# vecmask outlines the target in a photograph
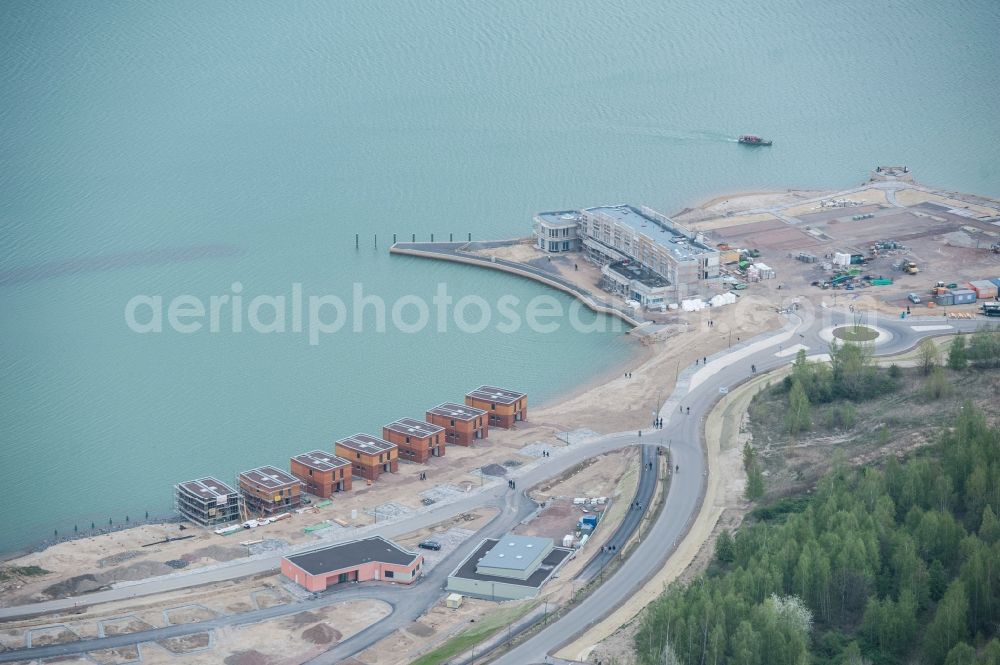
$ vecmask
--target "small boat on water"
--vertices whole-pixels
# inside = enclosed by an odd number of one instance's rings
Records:
[[[758,146],[772,146],[772,140],[762,138],[754,135],[741,135],[738,140],[739,144]]]

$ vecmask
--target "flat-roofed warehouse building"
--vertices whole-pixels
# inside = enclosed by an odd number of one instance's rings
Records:
[[[488,438],[489,421],[486,410],[466,405],[447,402],[426,411],[426,421],[444,428],[446,444],[454,444],[466,446],[471,446],[477,440]]]
[[[239,488],[247,513],[253,517],[261,516],[265,517],[301,507],[301,494],[302,482],[288,473],[273,466],[268,465],[239,473],[238,480]]]
[[[398,471],[398,449],[396,444],[368,434],[359,433],[347,438],[339,440],[335,443],[335,451],[337,455],[350,461],[353,469],[353,474],[374,482],[384,472],[394,473]]]
[[[499,539],[484,539],[475,550],[449,575],[446,587],[447,591],[494,600],[516,600],[535,597],[542,586],[568,558],[572,553],[571,549],[554,546],[552,539],[508,534]]]
[[[382,434],[384,439],[397,445],[400,457],[405,461],[410,461],[420,463],[426,463],[430,457],[437,457],[444,456],[446,448],[443,427],[431,423],[410,418],[402,418],[384,426]]]
[[[235,521],[240,518],[239,507],[239,495],[232,487],[213,477],[206,477],[180,483],[175,486],[175,506],[179,513],[186,519],[196,524],[206,527]]]
[[[305,484],[305,490],[309,493],[322,498],[328,498],[335,492],[350,491],[352,478],[351,462],[334,454],[318,450],[315,450],[292,457],[290,461],[290,467],[291,473]]]
[[[538,248],[548,251],[562,251],[563,244],[552,245],[547,235],[556,229],[561,236],[563,224],[575,224],[580,246],[588,258],[602,266],[627,262],[636,262],[665,279],[668,284],[660,286],[654,279],[637,278],[632,289],[642,297],[634,299],[654,307],[696,296],[706,299],[721,291],[720,252],[704,242],[702,236],[679,225],[669,218],[649,208],[625,205],[595,207],[573,212],[538,213],[534,222]],[[605,280],[620,291],[631,286],[634,275],[613,269],[613,276],[604,271]],[[573,231],[567,231],[567,238],[573,237]]]
[[[280,566],[283,575],[312,592],[323,591],[331,585],[353,582],[382,581],[409,584],[419,577],[423,563],[423,555],[408,551],[380,536],[368,538],[321,548],[282,558]]]
[[[509,429],[513,427],[516,422],[527,420],[527,394],[502,388],[484,385],[469,392],[465,397],[466,405],[486,410],[489,415],[489,425]]]

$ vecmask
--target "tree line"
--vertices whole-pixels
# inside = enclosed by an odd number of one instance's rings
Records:
[[[634,640],[639,662],[644,664],[715,665],[887,665],[910,662],[931,665],[1000,665],[1000,642],[996,639],[1000,608],[1000,431],[988,425],[983,413],[966,403],[953,424],[932,445],[905,463],[891,457],[882,468],[852,469],[841,463],[820,481],[810,497],[761,510],[735,534],[725,532],[718,538],[714,565],[688,586],[673,585],[647,610]],[[829,378],[797,377],[802,390],[818,397],[850,383],[868,391],[885,379],[870,373],[854,351],[831,366]],[[751,466],[756,462],[750,454],[743,462]]]

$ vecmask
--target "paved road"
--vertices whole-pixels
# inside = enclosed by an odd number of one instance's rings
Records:
[[[850,321],[849,312],[824,311],[825,321],[797,320],[781,332],[760,336],[712,358],[706,367],[686,369],[679,378],[673,395],[659,412],[665,423],[664,430],[646,430],[643,438],[634,431],[606,435],[574,444],[515,474],[521,487],[530,487],[596,455],[633,444],[667,445],[679,470],[673,478],[662,513],[624,566],[584,601],[559,620],[496,661],[508,665],[540,662],[544,657],[609,614],[660,568],[683,536],[700,507],[705,485],[705,462],[701,439],[702,420],[719,397],[719,389],[731,387],[747,378],[751,363],[761,372],[789,363],[792,345],[802,344],[810,354],[823,353],[830,344],[821,337],[822,328]],[[279,556],[267,556],[255,560],[143,582],[137,585],[89,594],[85,597],[0,609],[0,620],[70,608],[81,599],[88,604],[118,600],[236,578],[277,569]],[[914,345],[921,337],[973,330],[984,322],[934,319],[879,319],[876,324],[893,335],[875,349],[878,354],[896,353]],[[495,486],[428,512],[366,530],[365,536],[376,533],[391,537],[442,521],[459,513],[506,500],[509,490]],[[387,626],[401,621],[433,603],[441,591],[428,585],[417,586],[412,595],[421,599],[407,602],[405,613],[398,609],[406,593],[394,598],[397,608]],[[362,649],[374,631],[367,631],[352,644],[350,639],[324,655],[331,662]],[[418,594],[416,589],[429,589],[433,596]],[[447,565],[439,570],[447,575]],[[110,645],[102,641],[101,649]]]
[[[642,468],[634,499],[637,505],[629,508],[621,522],[602,550],[596,553],[575,578],[586,583],[600,573],[614,557],[622,553],[626,544],[632,536],[651,504],[653,499],[659,474],[657,446],[645,445],[640,448],[642,452],[641,458]],[[656,430],[645,433],[647,437],[654,434]]]
[[[22,661],[66,656],[98,649],[118,648],[135,644],[200,633],[225,626],[236,626],[250,624],[308,610],[317,609],[344,601],[363,598],[372,598],[384,601],[394,607],[401,599],[399,593],[385,593],[396,589],[388,589],[381,584],[373,582],[356,586],[336,594],[325,594],[318,598],[276,606],[235,615],[227,615],[195,623],[174,625],[140,632],[87,639],[69,643],[0,652],[0,662]]]
[[[687,369],[680,377],[673,395],[659,412],[666,425],[656,436],[667,436],[672,456],[681,469],[672,480],[663,511],[625,565],[591,595],[557,621],[494,661],[495,665],[519,665],[538,663],[603,619],[638,590],[664,565],[699,510],[707,478],[701,430],[704,418],[720,397],[720,389],[729,389],[747,379],[754,364],[760,373],[783,366],[795,359],[790,347],[800,344],[807,347],[807,355],[824,354],[829,348],[829,342],[822,337],[823,330],[852,321],[853,314],[837,310],[823,310],[821,320],[792,313],[790,324],[781,332],[761,336],[710,359],[707,365],[697,370]],[[902,320],[882,317],[869,322],[893,335],[876,347],[875,354],[882,355],[898,353],[913,347],[922,337],[972,331],[984,324],[983,320],[946,320],[941,317]]]
[[[238,560],[199,570],[179,573],[73,597],[24,605],[0,608],[0,621],[70,610],[78,607],[118,601],[240,578],[277,570],[282,554],[270,554],[249,559]],[[403,518],[384,522],[359,530],[347,530],[342,535],[290,549],[284,555],[315,548],[320,545],[337,543],[378,534],[390,538],[431,526],[462,513],[502,502],[508,491],[505,483],[495,482],[493,486],[469,494],[449,503],[434,504],[433,510],[408,515]],[[528,488],[539,482],[558,475],[577,464],[599,454],[637,443],[637,433],[633,431],[577,442],[564,449],[553,450],[552,456],[511,473],[522,488]]]
[[[430,572],[422,577],[419,585],[395,599],[395,611],[392,615],[339,643],[335,647],[307,662],[313,665],[335,664],[366,649],[400,629],[415,621],[427,611],[429,607],[440,600],[449,574],[479,545],[483,538],[498,538],[512,529],[515,525],[529,517],[539,506],[520,490],[508,492],[500,513],[484,528],[437,564]],[[390,593],[399,589],[389,589]]]
[[[71,643],[0,652],[0,662],[71,655],[98,649],[114,648],[204,632],[225,626],[246,625],[331,605],[349,600],[372,599],[384,601],[392,607],[392,613],[379,622],[339,643],[336,647],[311,662],[316,663],[333,663],[365,649],[400,628],[415,620],[442,595],[447,576],[483,539],[501,536],[532,514],[539,506],[523,492],[507,490],[498,505],[500,512],[472,538],[462,544],[439,562],[410,587],[372,583],[334,587],[314,598],[239,614],[224,615],[206,621],[172,626],[101,638],[87,639]]]

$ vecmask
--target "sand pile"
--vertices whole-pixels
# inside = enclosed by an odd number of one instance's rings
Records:
[[[302,626],[315,623],[321,620],[321,616],[311,611],[304,611],[296,614],[291,617],[293,626]]]
[[[275,662],[271,657],[256,650],[249,650],[236,652],[226,657],[223,661],[225,665],[271,665]]]
[[[319,645],[329,644],[335,641],[339,641],[342,636],[342,634],[327,623],[320,623],[306,630],[301,635],[302,639],[306,640],[314,644]]]
[[[103,587],[104,583],[100,582],[96,576],[92,574],[85,574],[76,576],[49,586],[42,590],[42,594],[47,597],[53,599],[66,597],[94,591]]]

